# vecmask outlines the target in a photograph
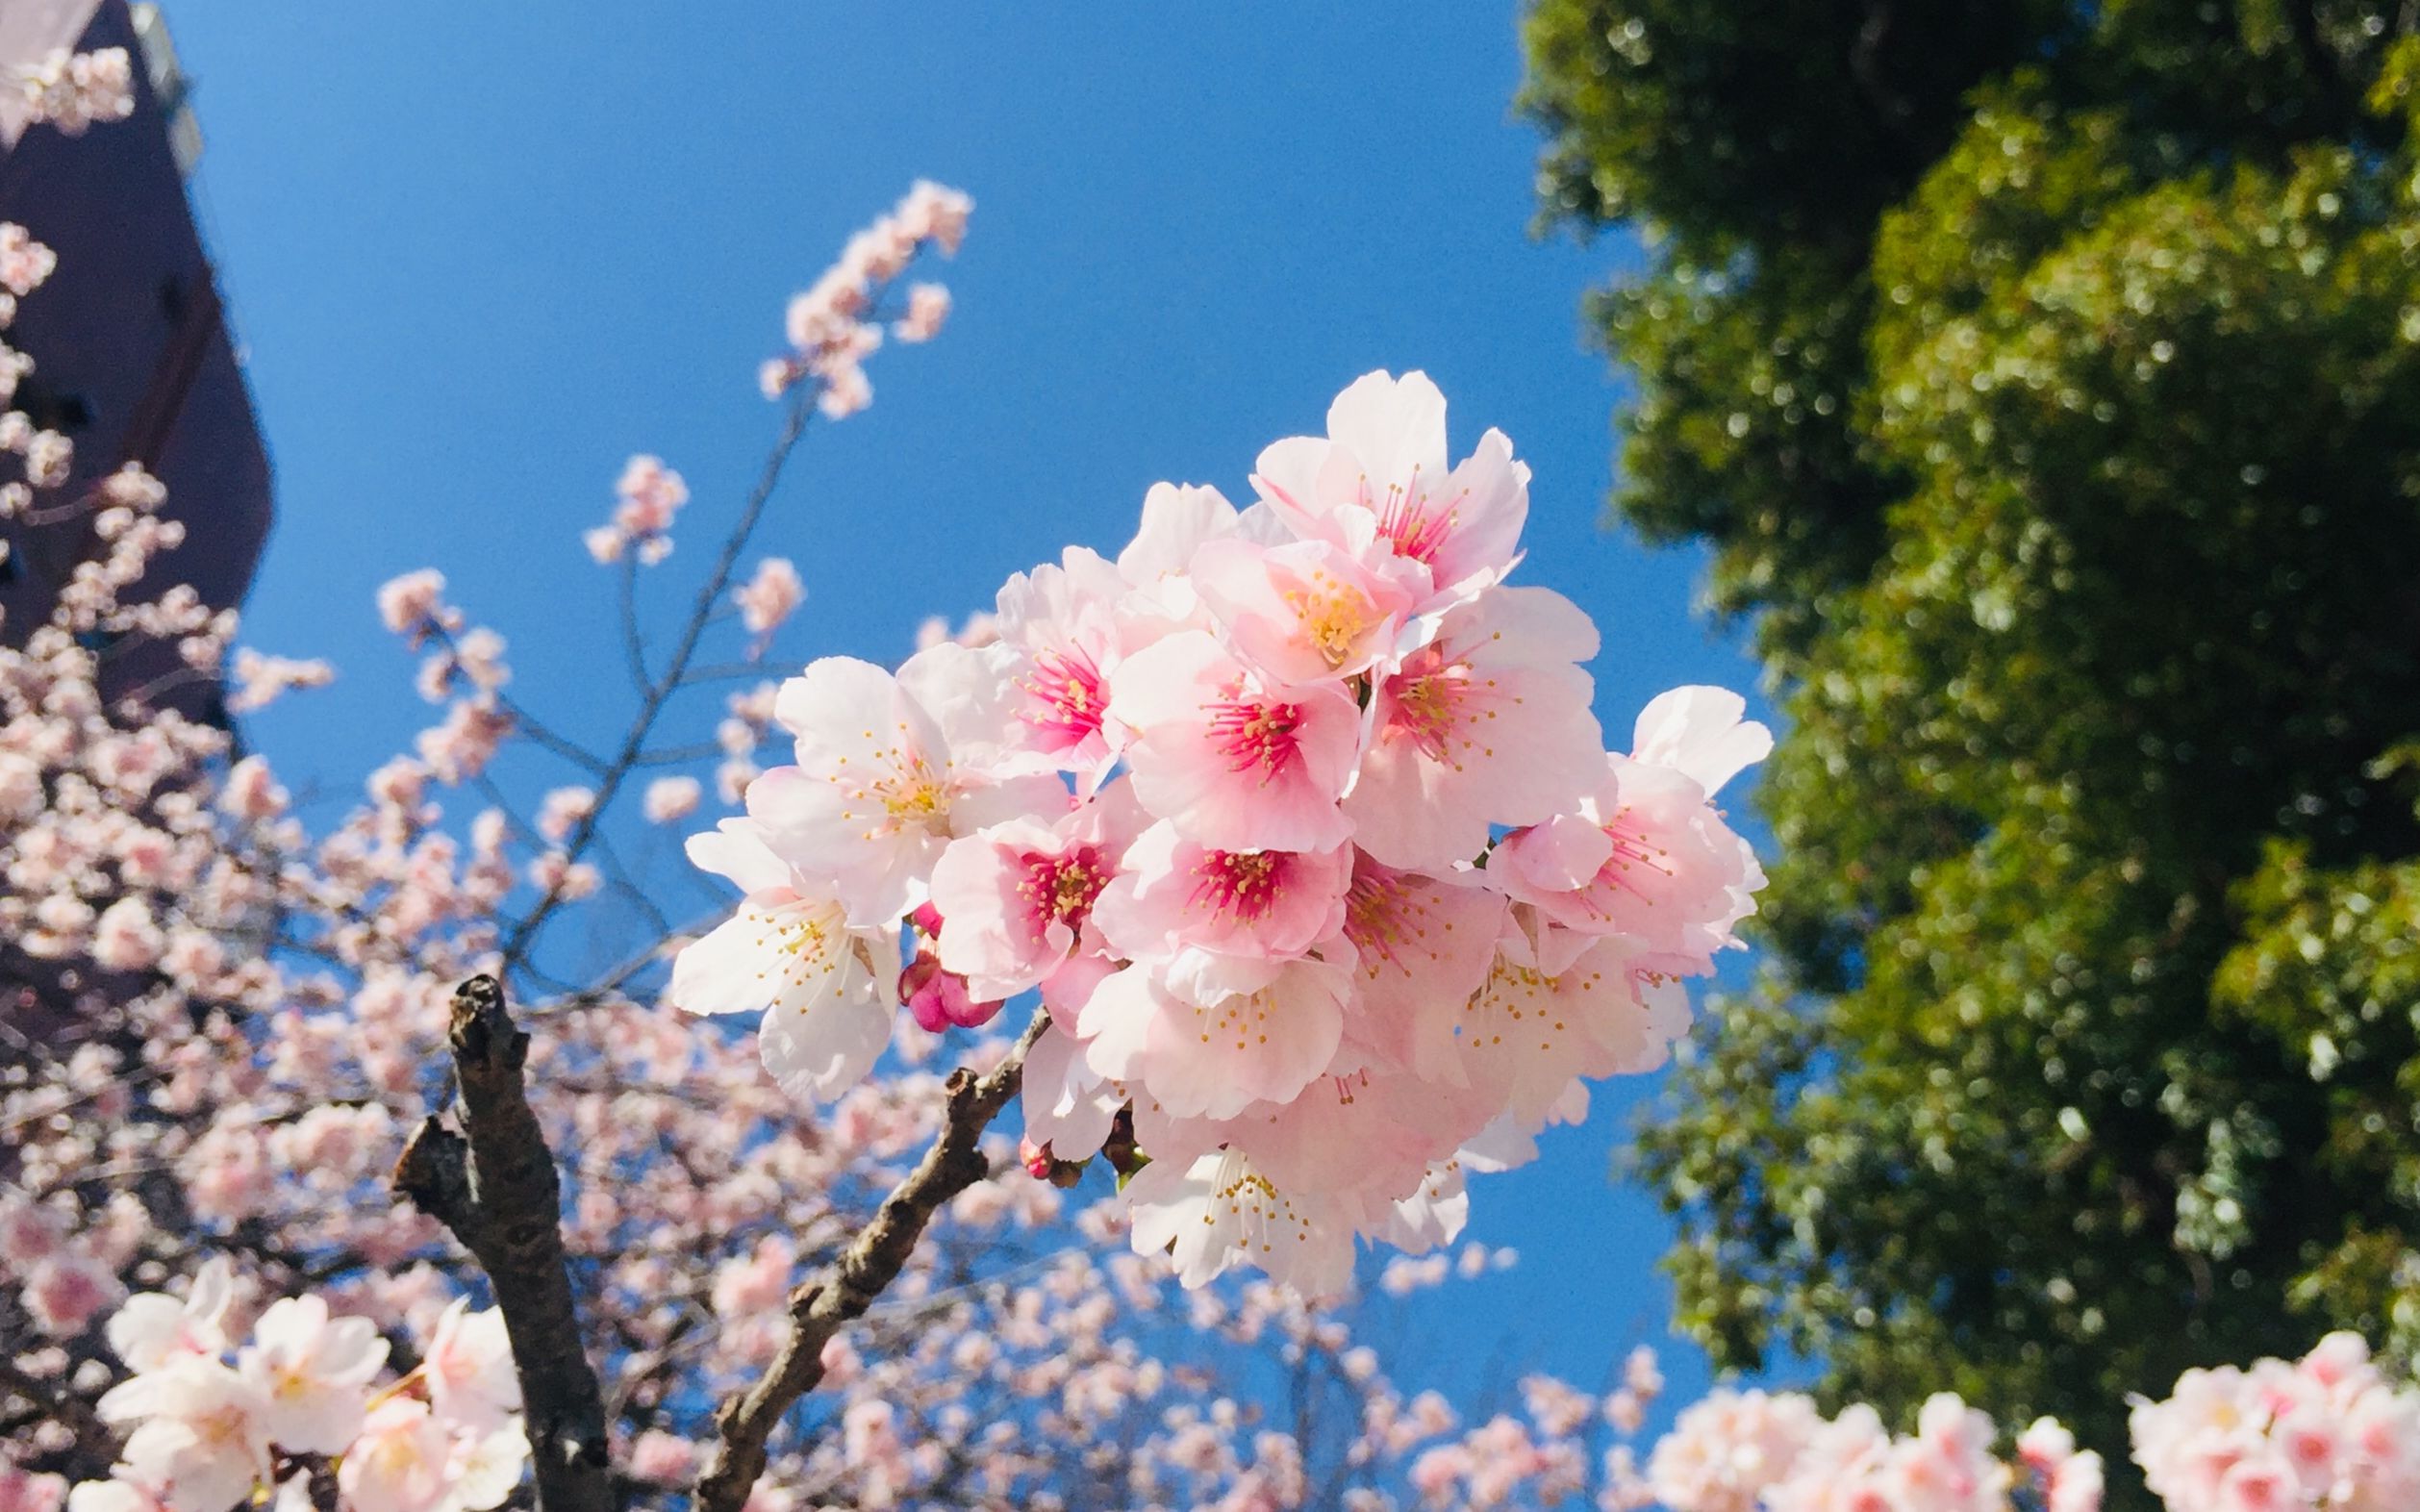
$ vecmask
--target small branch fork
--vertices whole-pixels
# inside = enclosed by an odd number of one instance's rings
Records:
[[[561,1187],[553,1157],[528,1100],[524,1075],[529,1037],[513,1024],[495,977],[469,978],[455,993],[448,1033],[458,1091],[450,1114],[428,1117],[410,1140],[393,1172],[395,1190],[445,1225],[483,1267],[506,1320],[535,1463],[539,1512],[619,1512],[624,1499],[609,1461],[606,1411],[597,1374],[586,1354],[560,1227]],[[941,1131],[917,1167],[897,1184],[841,1255],[790,1298],[791,1332],[766,1374],[718,1413],[718,1435],[694,1488],[694,1512],[740,1512],[767,1464],[767,1442],[789,1410],[823,1378],[823,1348],[848,1323],[864,1315],[905,1267],[935,1211],[991,1172],[980,1148],[981,1134],[1021,1090],[1023,1059],[1049,1021],[1040,1013],[998,1065],[980,1078],[962,1067],[949,1076]]]
[[[872,1220],[832,1264],[791,1295],[789,1335],[768,1372],[744,1393],[727,1401],[718,1416],[718,1434],[695,1484],[693,1512],[740,1512],[767,1464],[767,1442],[789,1410],[822,1379],[824,1348],[846,1323],[862,1316],[900,1273],[936,1210],[990,1172],[978,1145],[984,1129],[1019,1092],[1025,1056],[1047,1023],[1047,1015],[1040,1014],[995,1070],[979,1078],[962,1067],[949,1076],[942,1131],[918,1166],[886,1197]]]
[[[484,974],[463,983],[453,1000],[448,1035],[459,1091],[451,1112],[460,1133],[433,1114],[413,1135],[394,1171],[395,1189],[448,1228],[485,1270],[504,1317],[522,1394],[541,1512],[617,1512],[622,1502],[610,1470],[606,1423],[599,1381],[584,1350],[560,1228],[560,1183],[552,1155],[526,1096],[523,1073],[529,1041],[511,1021],[499,982]]]

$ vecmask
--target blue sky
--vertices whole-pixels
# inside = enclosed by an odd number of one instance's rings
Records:
[[[798,563],[811,597],[782,646],[793,661],[838,651],[895,662],[923,617],[987,607],[1001,578],[1077,542],[1115,550],[1153,480],[1214,482],[1236,497],[1262,443],[1319,427],[1329,396],[1367,369],[1424,367],[1448,392],[1457,451],[1497,424],[1535,470],[1526,578],[1570,593],[1603,628],[1598,704],[1611,737],[1656,690],[1693,680],[1749,688],[1753,666],[1691,610],[1701,560],[1603,528],[1617,378],[1581,339],[1579,297],[1637,257],[1627,240],[1531,237],[1533,137],[1509,110],[1520,68],[1511,6],[622,4],[327,6],[286,0],[176,0],[167,8],[208,143],[195,188],[277,466],[280,520],[247,615],[246,641],[266,650],[333,658],[340,683],[255,718],[250,733],[295,783],[349,799],[361,775],[430,718],[371,606],[375,585],[412,567],[441,567],[458,601],[511,639],[519,693],[569,729],[601,739],[627,714],[606,573],[587,563],[577,531],[603,518],[623,458],[656,451],[692,483],[685,544],[649,584],[659,611],[695,578],[776,426],[752,373],[779,345],[782,302],[920,174],[967,189],[978,203],[966,252],[942,269],[958,308],[938,343],[879,354],[871,412],[812,435],[761,541]],[[1467,1383],[1541,1365],[1591,1383],[1634,1337],[1661,1338],[1668,1293],[1651,1267],[1668,1233],[1647,1194],[1607,1184],[1606,1158],[1646,1081],[1602,1089],[1589,1126],[1556,1133],[1539,1166],[1478,1186],[1472,1235],[1524,1251],[1517,1270],[1454,1291],[1407,1321],[1406,1371]],[[1702,1384],[1702,1367],[1681,1351],[1667,1362],[1677,1389]]]

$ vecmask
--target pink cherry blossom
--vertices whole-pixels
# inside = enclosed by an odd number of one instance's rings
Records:
[[[702,789],[697,779],[687,776],[672,776],[652,779],[643,795],[643,813],[649,823],[669,823],[684,818],[695,811],[702,797]]]
[[[48,122],[65,136],[80,136],[93,124],[125,119],[136,109],[132,61],[126,48],[114,47],[83,53],[56,48],[32,66],[23,69],[13,83],[28,107],[31,120]]]
[[[1529,469],[1513,459],[1510,443],[1499,431],[1487,431],[1470,459],[1449,469],[1444,396],[1424,374],[1414,372],[1398,379],[1384,373],[1368,374],[1341,393],[1328,411],[1326,437],[1279,441],[1261,454],[1253,481],[1261,494],[1297,532],[1313,539],[1343,538],[1363,528],[1387,542],[1401,559],[1421,566],[1431,589],[1422,611],[1472,596],[1511,569],[1526,515]]]
[[[1165,639],[1123,662],[1112,679],[1111,716],[1134,732],[1127,753],[1136,793],[1146,808],[1198,844],[1228,849],[1323,850],[1342,844],[1352,828],[1338,805],[1352,778],[1360,739],[1360,715],[1346,693],[1327,685],[1296,688],[1269,682],[1204,632],[1183,632]]]
[[[1507,907],[1502,895],[1466,879],[1444,879],[1399,870],[1357,854],[1345,901],[1343,934],[1354,952],[1360,1008],[1347,1031],[1359,1045],[1428,1080],[1459,1086],[1469,1084],[1456,1046],[1467,1005],[1492,975]]]
[[[812,885],[775,856],[759,826],[751,819],[725,819],[717,831],[692,837],[687,847],[692,861],[741,885],[747,896],[738,914],[679,952],[666,996],[673,1006],[696,1014],[764,1013],[759,1041],[766,1065],[793,1096],[831,1098],[864,1076],[889,1040],[892,1013],[888,989],[899,970],[896,937],[889,931],[852,929],[838,900],[808,890]]]
[[[1672,1431],[1656,1444],[1647,1465],[1647,1477],[1655,1497],[1676,1512],[1756,1512],[1763,1492],[1786,1478],[1824,1424],[1811,1400],[1801,1394],[1717,1391],[1682,1411]]]
[[[914,343],[930,340],[938,335],[951,309],[951,299],[947,289],[937,283],[921,282],[909,289],[907,313],[893,325],[893,334],[901,341]]]
[[[331,1318],[325,1300],[315,1296],[282,1298],[270,1305],[255,1323],[252,1343],[239,1356],[239,1372],[259,1393],[263,1403],[262,1425],[273,1442],[292,1451],[340,1454],[361,1428],[366,1409],[366,1387],[385,1363],[389,1347],[371,1321],[364,1318]]]
[[[921,951],[902,969],[897,985],[897,996],[920,1027],[929,1033],[942,1033],[952,1027],[978,1028],[996,1017],[1005,1003],[999,998],[978,998],[963,976],[943,968],[936,954],[928,948]]]
[[[37,1262],[25,1276],[21,1298],[33,1323],[43,1333],[60,1338],[75,1338],[123,1296],[114,1271],[88,1255],[63,1250]]]
[[[1472,1084],[1491,1089],[1524,1127],[1535,1129],[1575,1080],[1648,1071],[1664,1064],[1673,1042],[1686,1031],[1690,1018],[1686,997],[1674,979],[1639,959],[1632,945],[1621,937],[1562,940],[1549,924],[1516,911],[1500,939],[1489,979],[1467,1002],[1456,1041],[1464,1074]]]
[[[585,534],[584,541],[592,557],[601,563],[618,560],[625,548],[633,550],[640,564],[654,565],[671,553],[670,526],[678,511],[689,499],[689,491],[680,474],[665,466],[659,458],[648,455],[631,456],[615,487],[618,501],[609,523]]]
[[[1414,633],[1410,613],[1424,588],[1424,575],[1370,537],[1341,543],[1317,539],[1267,545],[1231,536],[1204,542],[1189,564],[1189,577],[1232,646],[1259,670],[1278,683],[1306,684],[1361,673],[1382,664],[1391,668]]]
[[[1578,667],[1598,649],[1595,628],[1576,606],[1548,589],[1504,588],[1447,613],[1434,641],[1413,652],[1375,690],[1371,712],[1373,730],[1357,781],[1345,805],[1360,846],[1389,865],[1438,871],[1474,861],[1486,845],[1493,826],[1538,824],[1572,809],[1602,777],[1601,734],[1589,707],[1594,684]]]
[[[1121,605],[1128,586],[1116,567],[1096,553],[1079,547],[1067,550],[1060,564],[1041,566],[1011,577],[998,592],[996,603],[999,639],[1021,653],[1012,672],[1010,744],[1034,755],[1046,766],[1077,773],[1092,787],[1115,756],[1122,731],[1107,722],[1108,678],[1135,634]]]
[[[233,1269],[225,1257],[214,1257],[196,1272],[183,1299],[163,1293],[144,1293],[128,1298],[109,1322],[106,1336],[110,1347],[127,1366],[138,1373],[157,1370],[180,1355],[216,1356],[228,1347],[223,1323],[233,1299]]]
[[[1068,1031],[1055,1026],[1046,1029],[1027,1053],[1021,1093],[1026,1137],[1063,1160],[1080,1160],[1099,1151],[1125,1098],[1090,1068],[1079,1044]]]
[[[1001,702],[1005,693],[1006,650],[977,651],[947,643],[918,653],[895,676],[862,661],[826,657],[782,688],[776,716],[795,739],[796,766],[770,769],[748,788],[748,808],[773,850],[804,874],[831,880],[852,922],[873,926],[898,920],[924,895],[932,869],[950,839],[1021,815],[1065,810],[1065,789],[1054,777],[1001,774]]]
[[[504,1316],[498,1309],[471,1310],[467,1298],[458,1298],[446,1308],[431,1335],[420,1369],[434,1412],[442,1419],[481,1430],[492,1429],[521,1408],[520,1388],[515,1373]]]
[[[1151,961],[1160,978],[1181,992],[1204,1000],[1262,986],[1288,961],[1299,958],[1343,928],[1352,861],[1349,846],[1312,852],[1212,849],[1185,839],[1165,819],[1144,831],[1122,854],[1119,875],[1102,890],[1092,914],[1106,943],[1122,957]]]
[[[1622,935],[1652,953],[1691,962],[1698,970],[1707,970],[1716,951],[1736,945],[1731,926],[1753,910],[1752,894],[1764,881],[1752,851],[1709,805],[1696,781],[1671,769],[1614,756],[1574,812],[1514,833],[1496,847],[1489,867],[1510,895],[1532,904],[1552,922],[1582,933]]]
[[[932,901],[945,922],[939,934],[939,960],[944,967],[966,977],[975,995],[997,1000],[1046,984],[1075,950],[1082,931],[1135,837],[1141,817],[1122,786],[1064,814],[1048,824],[1016,819],[951,842],[936,863],[931,879]]]
[[[530,1445],[517,1418],[483,1433],[474,1431],[456,1433],[446,1468],[448,1486],[442,1504],[443,1512],[490,1512],[505,1503],[523,1479],[530,1456]]]
[[[1155,484],[1147,491],[1136,535],[1116,560],[1121,577],[1149,604],[1172,621],[1186,620],[1197,600],[1185,574],[1204,543],[1232,534],[1238,528],[1239,513],[1216,487],[1164,483]]]
[[[896,969],[896,947],[886,932],[851,930],[834,899],[802,890],[809,885],[772,856],[751,820],[730,819],[715,833],[691,838],[691,858],[747,888],[749,898],[736,917],[680,952],[667,996],[669,1002],[690,1012],[710,1014],[767,1011],[764,1035],[769,1066],[778,1038],[786,1054],[803,1058],[786,1070],[830,1096],[864,1071],[887,1037],[890,1012],[880,989]],[[857,1068],[845,1075],[821,1068],[836,1060]]]
[[[1155,1161],[1128,1181],[1126,1197],[1133,1211],[1133,1242],[1138,1253],[1170,1250],[1179,1277],[1193,1287],[1207,1283],[1242,1255],[1248,1255],[1274,1278],[1313,1297],[1340,1292],[1349,1277],[1353,1249],[1352,1232],[1323,1223],[1314,1210],[1299,1208],[1236,1151],[1207,1152],[1190,1162]]]
[[[248,1498],[270,1470],[267,1405],[256,1386],[214,1358],[186,1354],[130,1379],[104,1395],[95,1406],[104,1422],[135,1424],[121,1450],[122,1461],[137,1479],[162,1489],[163,1499],[171,1512],[224,1512]]]
[[[1203,1002],[1177,995],[1144,968],[1130,967],[1104,979],[1081,1010],[1078,1026],[1090,1067],[1105,1079],[1148,1085],[1158,1104],[1176,1117],[1218,1119],[1235,1116],[1255,1101],[1288,1101],[1324,1072],[1340,1043],[1350,977],[1347,968],[1307,956],[1284,964],[1263,986]]]
[[[408,637],[415,646],[431,629],[449,629],[460,622],[457,615],[443,604],[444,577],[434,569],[421,569],[393,578],[378,589],[377,606],[383,623],[390,632]]]
[[[337,1478],[347,1504],[361,1512],[438,1512],[445,1496],[448,1465],[454,1450],[452,1437],[424,1401],[406,1397],[391,1398],[369,1413],[364,1432],[344,1455]]]
[[[2133,1454],[2152,1491],[2180,1512],[2254,1512],[2288,1507],[2297,1512],[2383,1512],[2420,1499],[2420,1391],[2391,1386],[2370,1363],[2366,1346],[2357,1335],[2331,1334],[2299,1363],[2260,1360],[2249,1367],[2185,1371],[2163,1400],[2135,1398],[2130,1423]],[[2079,1465],[2077,1474],[2053,1466],[2052,1496],[2070,1483],[2098,1497],[2100,1466]]]
[[[1686,685],[1661,693],[1644,708],[1634,723],[1632,760],[1673,769],[1696,783],[1709,799],[1741,770],[1770,754],[1774,743],[1770,730],[1759,722],[1745,719],[1745,699],[1726,689]]]
[[[805,598],[805,589],[794,564],[786,558],[770,557],[761,561],[750,579],[734,592],[734,601],[739,610],[744,627],[760,640],[769,637],[795,612]]]

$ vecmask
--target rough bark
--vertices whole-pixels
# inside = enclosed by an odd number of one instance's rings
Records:
[[[767,1463],[767,1443],[789,1410],[823,1378],[823,1348],[845,1324],[861,1316],[898,1275],[937,1208],[990,1172],[978,1145],[984,1129],[1020,1089],[1024,1056],[1048,1021],[1039,1015],[999,1065],[980,1079],[962,1067],[950,1076],[942,1130],[920,1163],[885,1198],[871,1221],[831,1264],[796,1290],[790,1298],[790,1332],[768,1372],[744,1393],[727,1401],[718,1415],[718,1434],[694,1486],[693,1512],[740,1512]]]
[[[560,1227],[560,1182],[553,1157],[526,1096],[523,1071],[529,1039],[511,1022],[499,982],[484,974],[466,981],[455,995],[448,1031],[459,1091],[450,1112],[457,1130],[441,1115],[427,1118],[409,1143],[393,1173],[396,1190],[448,1227],[486,1272],[503,1315],[521,1389],[541,1512],[618,1512],[621,1500],[610,1471],[605,1415],[598,1378],[585,1352]]]

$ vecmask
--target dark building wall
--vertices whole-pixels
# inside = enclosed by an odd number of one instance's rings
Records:
[[[37,61],[53,47],[125,47],[136,62],[138,99],[134,115],[74,136],[0,117],[0,220],[17,222],[58,254],[57,272],[25,300],[6,340],[37,363],[16,402],[38,421],[68,432],[76,444],[74,480],[45,499],[70,498],[128,461],[139,462],[168,487],[164,516],[184,522],[186,543],[155,564],[138,597],[179,582],[192,584],[214,608],[241,602],[272,523],[272,473],[210,264],[189,208],[177,142],[197,142],[173,74],[156,79],[127,0],[0,0],[0,71]],[[94,548],[87,519],[35,529],[12,525],[14,570],[0,588],[0,636],[13,643],[46,616],[58,582]],[[105,685],[113,696],[157,685],[179,667],[173,646],[132,643],[109,648]],[[216,689],[185,681],[162,699],[194,716],[215,714]]]

